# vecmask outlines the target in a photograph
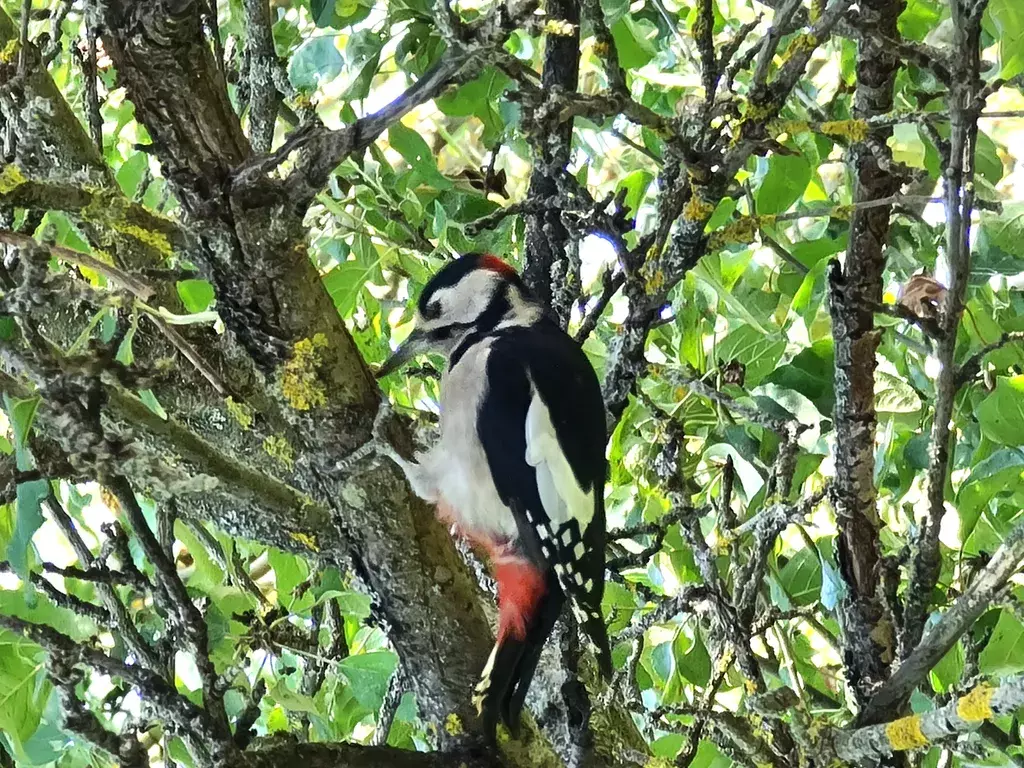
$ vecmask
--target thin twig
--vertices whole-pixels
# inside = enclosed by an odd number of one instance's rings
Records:
[[[58,259],[93,270],[126,289],[144,301],[148,301],[155,293],[154,289],[132,275],[99,260],[92,256],[59,245],[42,243],[27,235],[7,230],[0,230],[0,243],[20,248],[41,247],[46,249]]]
[[[956,374],[955,385],[958,389],[978,375],[981,369],[981,364],[987,355],[1002,348],[1008,344],[1024,342],[1024,332],[1004,332],[999,340],[987,345],[967,359],[960,367]]]
[[[86,27],[87,51],[82,61],[83,77],[85,88],[88,121],[92,138],[97,150],[102,158],[104,149],[103,138],[103,121],[101,113],[98,92],[98,36],[94,24],[89,22],[87,14]]]

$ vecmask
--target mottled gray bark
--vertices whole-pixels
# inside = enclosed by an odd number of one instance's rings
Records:
[[[882,302],[884,255],[889,233],[891,206],[856,209],[851,220],[850,239],[844,266],[834,262],[829,274],[830,306],[835,347],[835,390],[836,474],[831,495],[840,531],[837,547],[840,570],[848,590],[840,611],[846,648],[845,661],[849,684],[861,705],[887,674],[887,659],[893,658],[895,627],[883,622],[883,608],[879,593],[879,523],[874,482],[875,435],[877,423],[874,400],[875,353],[881,336],[874,324],[874,307]],[[872,36],[859,40],[854,116],[864,120],[892,111],[894,79],[902,63],[893,51],[882,45]],[[886,144],[891,128],[873,130],[865,140],[852,145],[849,155],[856,204],[889,197],[900,189],[900,180],[891,170],[891,153]],[[866,21],[886,36],[897,37],[897,20],[905,5],[904,0],[869,0],[860,6]]]
[[[553,309],[563,327],[567,326],[573,299],[579,295],[579,258],[575,251],[576,246],[561,219],[561,210],[556,206],[542,206],[540,210],[526,215],[526,253],[523,274],[524,280],[537,298]],[[542,87],[546,90],[577,91],[580,53],[580,10],[578,0],[551,0],[545,5],[549,18],[563,21],[575,27],[571,35],[547,35],[542,75]],[[534,164],[528,195],[531,200],[544,201],[555,197],[558,190],[558,176],[565,173],[570,159],[574,122],[572,118],[559,122],[558,112],[552,109],[550,117],[554,124],[537,125],[538,135],[534,136]]]

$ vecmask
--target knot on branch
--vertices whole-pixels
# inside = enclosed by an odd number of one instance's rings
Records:
[[[101,423],[100,412],[107,398],[99,379],[77,371],[53,378],[40,392],[46,401],[51,430],[62,447],[67,453],[70,464],[79,472],[94,471],[99,477],[105,477],[119,470],[134,454],[128,438],[115,434],[108,434]]]
[[[17,316],[28,317],[37,313],[40,309],[49,305],[55,298],[57,291],[55,285],[55,276],[50,274],[48,266],[49,254],[46,248],[34,245],[18,249],[14,262],[5,266],[10,267],[20,267],[20,283],[5,295],[3,300],[4,310]]]

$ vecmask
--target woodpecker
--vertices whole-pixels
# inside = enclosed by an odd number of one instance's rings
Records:
[[[493,743],[499,718],[516,736],[522,707],[544,645],[568,597],[584,631],[596,647],[599,667],[607,680],[612,671],[609,643],[601,611],[604,582],[605,515],[604,502],[606,419],[600,388],[594,371],[579,345],[564,333],[533,298],[514,268],[493,255],[471,254],[447,264],[429,281],[418,300],[413,332],[378,371],[378,378],[390,374],[421,351],[446,353],[449,362],[440,383],[440,438],[430,450],[417,454],[415,463],[397,457],[416,495],[437,506],[439,517],[488,558],[497,586],[499,614],[496,641],[473,696],[487,736]]]

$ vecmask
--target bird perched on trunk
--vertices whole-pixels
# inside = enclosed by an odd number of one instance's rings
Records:
[[[545,642],[569,596],[582,627],[596,647],[600,669],[607,679],[611,674],[611,654],[600,607],[604,588],[605,511],[604,502],[606,420],[598,379],[582,350],[537,304],[514,269],[493,255],[467,255],[445,266],[428,282],[418,302],[414,330],[377,374],[388,375],[419,352],[436,351],[448,355],[448,365],[441,381],[440,440],[410,463],[397,456],[417,496],[437,505],[439,517],[488,557],[497,584],[499,611],[497,638],[474,696],[487,736],[493,741],[498,718],[517,734],[519,716]]]

